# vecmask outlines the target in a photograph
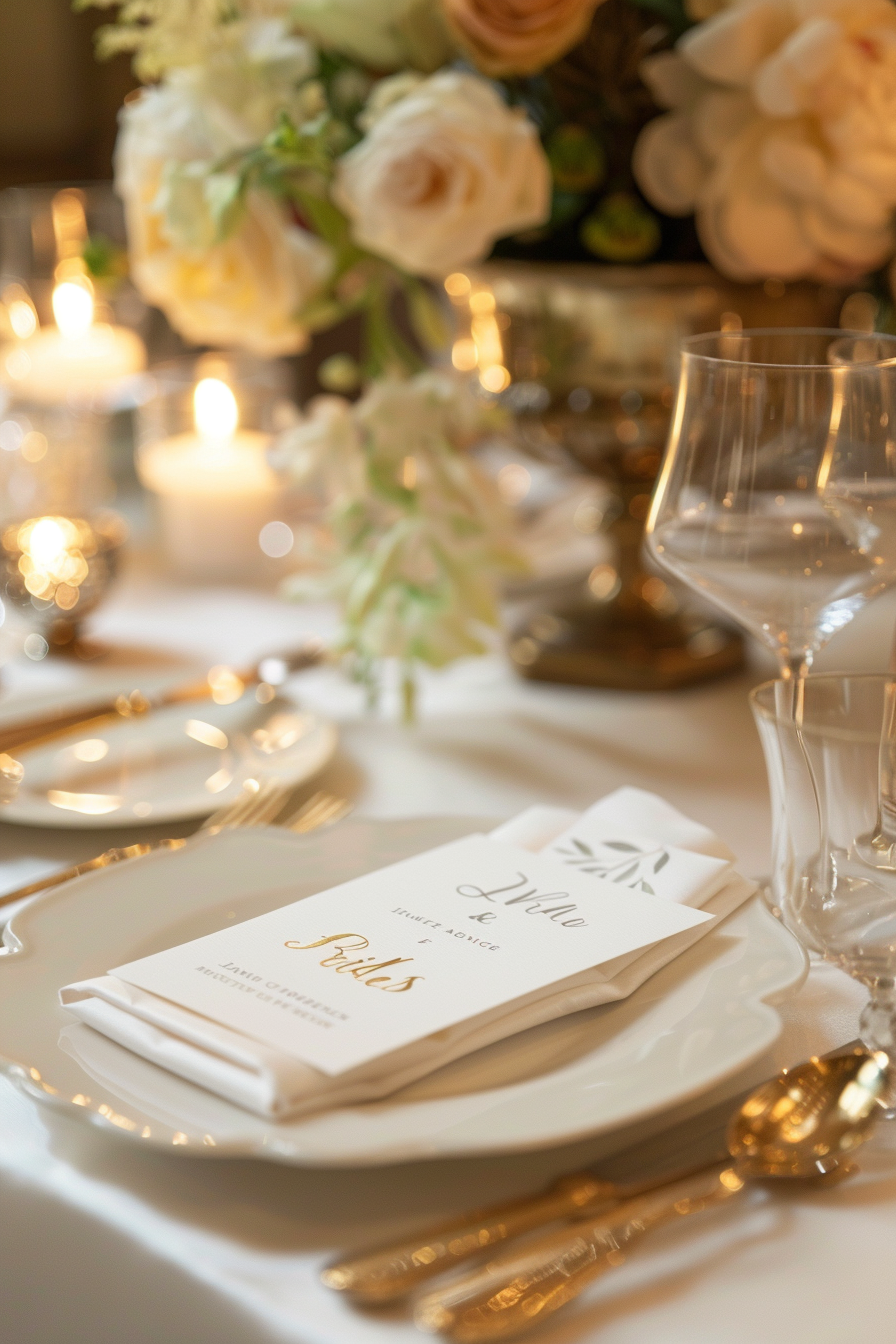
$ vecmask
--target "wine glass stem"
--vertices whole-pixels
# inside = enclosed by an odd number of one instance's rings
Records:
[[[779,654],[780,675],[782,680],[789,681],[796,681],[805,677],[810,671],[812,660],[812,652],[804,650],[792,655],[788,652]]]
[[[860,1019],[860,1038],[870,1051],[883,1051],[891,1061],[888,1092],[881,1100],[887,1119],[896,1119],[896,985],[892,979],[882,979],[871,985],[871,998]]]

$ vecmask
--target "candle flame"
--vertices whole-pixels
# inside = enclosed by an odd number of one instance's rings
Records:
[[[94,303],[91,291],[85,284],[72,281],[65,281],[55,287],[52,297],[52,306],[57,325],[63,336],[70,339],[83,337],[92,325],[94,313]]]
[[[53,518],[47,517],[39,520],[32,526],[27,541],[27,550],[35,564],[42,569],[49,569],[56,564],[68,548],[68,539],[59,523]]]
[[[214,378],[203,378],[197,383],[194,393],[194,418],[197,432],[204,437],[222,439],[231,437],[239,424],[238,408],[233,392],[224,381]]]

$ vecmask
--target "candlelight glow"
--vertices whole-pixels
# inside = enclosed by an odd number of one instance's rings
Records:
[[[48,517],[39,520],[32,526],[27,543],[27,550],[35,564],[43,569],[49,569],[57,564],[67,549],[68,540],[62,527],[56,519]]]
[[[32,305],[25,298],[14,298],[8,302],[7,307],[9,322],[15,336],[20,340],[25,340],[32,336],[37,329],[38,323],[36,313]]]
[[[54,602],[63,610],[71,610],[80,600],[79,587],[88,576],[89,568],[83,549],[95,546],[86,525],[64,517],[45,517],[28,521],[17,528],[10,529],[3,537],[3,546],[8,550],[13,546],[20,552],[17,566],[27,592],[40,599]]]
[[[72,811],[87,815],[103,815],[120,809],[123,800],[120,796],[74,792],[51,789],[47,793],[47,799],[51,805],[63,810]]]
[[[52,298],[52,306],[57,325],[62,335],[70,340],[84,336],[93,324],[94,306],[92,294],[84,284],[66,281],[55,287]]]
[[[237,428],[239,421],[238,407],[233,392],[224,381],[214,378],[204,378],[197,383],[194,393],[194,417],[197,433],[206,438],[224,439],[231,437]]]

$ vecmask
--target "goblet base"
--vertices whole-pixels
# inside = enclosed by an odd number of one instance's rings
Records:
[[[741,634],[696,615],[661,616],[644,605],[636,612],[624,610],[621,603],[611,603],[602,609],[586,604],[555,613],[535,615],[511,637],[509,652],[517,670],[526,678],[552,682],[641,691],[669,690],[739,671],[745,659]]]

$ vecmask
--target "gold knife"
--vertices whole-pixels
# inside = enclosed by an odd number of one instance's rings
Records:
[[[405,1297],[428,1280],[474,1258],[515,1237],[550,1224],[591,1216],[619,1201],[640,1195],[727,1159],[726,1130],[732,1113],[755,1088],[755,1083],[741,1093],[578,1172],[566,1175],[538,1194],[472,1212],[395,1243],[342,1258],[322,1271],[322,1283],[361,1304],[382,1304]],[[830,1053],[837,1054],[861,1043],[854,1041]]]
[[[0,753],[21,752],[75,732],[91,732],[125,719],[134,719],[166,706],[221,697],[224,704],[238,698],[246,687],[271,679],[271,684],[277,684],[291,674],[320,663],[325,655],[323,647],[318,641],[310,641],[296,651],[266,657],[252,667],[237,671],[224,667],[213,668],[206,678],[177,685],[155,695],[146,695],[137,690],[82,707],[66,713],[42,715],[0,728]]]

